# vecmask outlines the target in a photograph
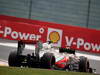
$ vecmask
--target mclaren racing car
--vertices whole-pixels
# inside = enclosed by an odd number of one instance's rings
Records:
[[[92,68],[90,68],[89,59],[88,61],[87,57],[82,56],[78,57],[75,53],[75,50],[72,50],[68,48],[61,48],[53,47],[52,43],[50,41],[45,43],[41,43],[40,41],[36,43],[34,43],[35,49],[31,54],[23,55],[23,52],[25,45],[23,42],[19,41],[18,43],[18,47],[17,51],[14,51],[9,54],[8,61],[9,66],[17,67],[21,67],[21,66],[25,67],[40,68],[49,69],[64,70],[70,71],[85,72],[91,72],[92,74]]]

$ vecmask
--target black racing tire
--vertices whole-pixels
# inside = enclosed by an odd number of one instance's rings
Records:
[[[21,66],[19,56],[17,55],[17,51],[13,51],[9,54],[8,61],[9,66],[16,67],[20,67]]]
[[[93,73],[93,69],[91,68],[89,68],[89,73]]]
[[[89,72],[89,64],[90,66],[88,59],[86,57],[82,56],[80,56],[79,67],[79,71],[82,72]]]
[[[44,57],[41,57],[41,68],[50,69],[55,65],[55,55],[54,57],[53,53],[46,53],[42,56]]]

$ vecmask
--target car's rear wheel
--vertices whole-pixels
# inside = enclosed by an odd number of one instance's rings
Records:
[[[53,54],[54,53],[46,53],[42,56],[44,57],[41,57],[41,67],[44,68],[48,69],[52,68],[55,64],[55,58]]]
[[[18,67],[20,67],[20,60],[18,54],[17,56],[17,51],[13,51],[9,54],[8,61],[9,66]]]

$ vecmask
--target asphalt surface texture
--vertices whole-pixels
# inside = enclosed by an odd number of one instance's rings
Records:
[[[9,54],[11,51],[13,51],[17,50],[17,46],[16,48],[14,47],[12,47],[0,45],[0,59],[6,60],[7,62]],[[99,60],[95,60],[89,59],[90,65],[92,68],[96,69],[96,73],[99,74],[100,74],[100,61]],[[5,40],[0,39],[0,44],[1,42],[4,43],[10,43],[8,42],[13,43],[17,43],[17,41],[13,41]],[[30,51],[27,50],[26,54],[28,51],[30,53],[32,51],[28,50]],[[99,56],[98,54],[97,56]]]

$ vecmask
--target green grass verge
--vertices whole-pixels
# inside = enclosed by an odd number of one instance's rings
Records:
[[[87,73],[73,72],[60,71],[56,70],[40,69],[30,68],[21,68],[15,67],[17,68],[13,67],[0,67],[0,75],[95,75],[93,74]]]

